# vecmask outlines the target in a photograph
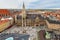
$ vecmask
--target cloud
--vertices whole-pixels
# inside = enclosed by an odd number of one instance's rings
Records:
[[[7,9],[5,8],[9,9],[12,8],[13,9],[18,7],[19,6],[17,0],[0,0],[0,9],[5,9],[3,8]]]
[[[24,2],[26,3],[35,2],[39,0],[18,0],[20,4],[21,3]]]
[[[32,9],[36,9],[39,8],[37,9],[44,8],[60,8],[59,4],[60,6],[60,1],[58,0],[42,0],[38,3],[39,2],[31,4],[30,5],[28,8],[30,8],[35,7]]]
[[[35,2],[39,0],[0,0],[0,9],[5,8],[10,9],[10,8],[14,9],[18,9],[22,8],[22,5],[24,1],[26,8],[30,3]]]
[[[24,1],[26,8],[28,8],[31,3],[39,1],[40,0],[18,0],[19,5],[21,5],[21,8]]]
[[[23,1],[25,3],[26,9],[30,9],[29,8],[33,9],[37,9],[38,7],[38,9],[43,8],[60,8],[59,4],[60,6],[60,0],[0,0],[0,8],[6,8],[10,9],[10,8],[14,9],[18,9],[22,8]]]

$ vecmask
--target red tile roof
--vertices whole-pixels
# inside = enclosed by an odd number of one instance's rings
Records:
[[[2,20],[1,19],[0,24],[3,24],[9,21],[10,20]]]
[[[6,9],[0,9],[0,14],[9,14],[9,11]]]

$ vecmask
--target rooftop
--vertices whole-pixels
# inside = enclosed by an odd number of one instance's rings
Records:
[[[0,9],[0,14],[8,14],[9,12],[9,10],[7,9]]]

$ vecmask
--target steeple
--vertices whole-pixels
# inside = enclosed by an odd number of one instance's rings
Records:
[[[26,12],[24,3],[23,1],[23,5],[21,6],[23,6],[22,13],[22,27],[25,26],[26,28]]]
[[[25,6],[23,1],[23,9],[25,9]]]
[[[23,6],[22,13],[23,18],[27,17],[26,16],[26,12],[24,2],[23,3],[22,8]]]

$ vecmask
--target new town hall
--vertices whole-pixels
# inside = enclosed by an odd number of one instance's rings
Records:
[[[46,26],[47,25],[46,22],[41,14],[43,13],[41,12],[27,12],[25,8],[25,5],[23,3],[23,8],[21,13],[16,15],[15,17],[15,21],[17,25],[22,26],[26,26],[24,27],[29,26],[34,26],[32,27],[37,26]]]

